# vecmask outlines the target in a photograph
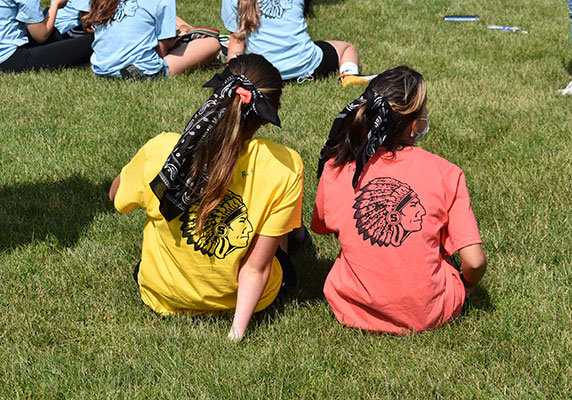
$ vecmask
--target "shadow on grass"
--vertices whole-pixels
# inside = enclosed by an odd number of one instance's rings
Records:
[[[106,196],[110,183],[94,184],[79,176],[73,176],[57,182],[39,182],[19,184],[0,188],[0,251],[13,248],[40,240],[54,238],[63,246],[70,246],[76,243],[84,227],[90,223],[95,215],[103,211],[112,211],[112,205]]]
[[[495,312],[495,306],[491,301],[490,296],[486,288],[481,286],[477,286],[474,291],[472,295],[470,300],[463,305],[463,308],[461,313],[461,317],[467,314],[469,309],[475,309],[490,313]]]
[[[572,75],[572,59],[571,59],[566,67],[568,74]]]
[[[312,247],[298,254],[291,256],[297,275],[297,282],[295,286],[285,293],[280,293],[277,299],[266,309],[254,315],[251,323],[253,331],[266,321],[271,321],[275,319],[279,319],[284,313],[286,305],[295,300],[304,308],[309,306],[316,301],[324,299],[323,287],[326,277],[334,263],[334,259],[321,259],[317,257],[316,251],[314,245]]]

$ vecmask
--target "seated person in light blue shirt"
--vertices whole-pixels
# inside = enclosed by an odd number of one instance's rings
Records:
[[[51,69],[88,63],[91,52],[89,44],[91,38],[81,38],[65,41],[55,35],[54,24],[58,10],[66,5],[67,0],[53,0],[45,15],[40,5],[40,0],[0,0],[0,72],[20,72],[28,70]]]
[[[135,70],[139,76],[152,78],[166,76],[173,76],[206,64],[214,58],[220,49],[219,40],[211,37],[193,40],[186,45],[178,45],[177,30],[188,33],[192,28],[176,16],[176,7],[175,0],[92,0],[90,12],[83,19],[84,25],[93,27],[95,36],[91,61],[94,73],[99,76],[112,77],[130,77],[125,72]]]
[[[68,38],[86,34],[92,34],[93,30],[82,25],[81,17],[87,14],[90,10],[90,0],[69,0],[65,7],[58,11],[55,23],[55,27],[64,38]]]
[[[356,83],[367,83],[371,77],[360,76],[358,67],[359,57],[355,46],[346,42],[329,40],[313,42],[307,32],[307,26],[304,20],[305,0],[241,0],[239,5],[238,0],[222,0],[221,17],[226,28],[231,32],[228,54],[229,59],[241,53],[253,53],[263,55],[279,70],[284,80],[297,79],[299,83],[319,77],[330,75],[339,69],[339,76],[343,86]]]

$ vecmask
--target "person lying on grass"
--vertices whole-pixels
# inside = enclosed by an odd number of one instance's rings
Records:
[[[318,171],[319,183],[310,229],[319,234],[335,234],[341,245],[341,250],[325,282],[324,293],[338,321],[349,326],[367,330],[400,334],[437,328],[459,314],[465,301],[485,273],[486,260],[462,170],[455,165],[414,145],[429,129],[429,112],[427,108],[426,83],[418,72],[404,66],[386,71],[374,78],[360,97],[348,104],[335,119],[328,138],[320,154]],[[449,255],[459,252],[462,274],[452,265]]]
[[[280,127],[278,113],[283,83],[279,71],[260,55],[246,55],[231,59],[224,71],[204,85],[214,88],[214,93],[193,116],[181,135],[164,132],[147,142],[114,180],[109,195],[118,211],[125,213],[142,206],[147,212],[143,233],[142,257],[133,277],[138,282],[143,301],[161,316],[175,313],[212,314],[234,311],[234,320],[228,337],[240,341],[254,312],[269,307],[281,290],[294,283],[295,271],[288,255],[286,234],[301,226],[303,167],[300,156],[293,150],[267,140],[252,138],[260,126],[269,122]]]

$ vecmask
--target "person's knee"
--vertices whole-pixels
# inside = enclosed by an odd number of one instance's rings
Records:
[[[356,46],[350,43],[345,42],[346,45],[344,49],[344,54],[357,54],[358,52]]]
[[[205,41],[205,47],[207,47],[210,51],[214,52],[218,52],[216,51],[220,50],[220,44],[218,39],[217,38],[209,37],[208,38],[200,39]]]

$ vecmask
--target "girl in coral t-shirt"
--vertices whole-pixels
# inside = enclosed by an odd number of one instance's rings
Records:
[[[338,320],[343,324],[362,329],[394,333],[422,331],[440,326],[459,314],[465,300],[485,273],[486,260],[476,222],[472,210],[463,172],[460,168],[444,159],[414,146],[415,142],[429,130],[429,112],[426,106],[426,85],[421,74],[406,67],[398,67],[381,74],[372,81],[362,96],[352,102],[336,117],[327,142],[321,151],[318,172],[320,179],[311,226],[313,231],[320,234],[335,234],[341,245],[341,250],[326,280],[324,293]],[[462,275],[450,262],[450,255],[459,252]]]

